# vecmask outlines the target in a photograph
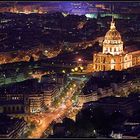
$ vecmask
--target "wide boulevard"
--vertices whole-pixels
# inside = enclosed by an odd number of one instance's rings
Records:
[[[57,119],[65,117],[67,113],[72,107],[72,99],[71,99],[75,92],[77,92],[78,86],[82,85],[81,84],[80,80],[79,82],[75,82],[71,84],[71,85],[67,91],[66,95],[63,99],[62,103],[56,108],[57,107],[52,107],[48,113],[42,113],[35,116],[34,116],[37,121],[36,120],[36,125],[35,129],[33,129],[31,133],[28,137],[29,138],[40,138],[43,134],[44,131],[50,126],[52,122],[57,120]]]

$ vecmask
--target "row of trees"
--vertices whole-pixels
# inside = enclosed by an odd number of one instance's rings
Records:
[[[60,103],[64,100],[63,99],[66,95],[66,94],[71,86],[72,84],[73,83],[69,83],[64,89],[61,93],[60,96],[55,98],[53,104],[53,106],[57,107],[59,104]]]
[[[110,137],[110,135],[114,124],[115,125],[123,122],[119,120],[123,120],[124,116],[121,113],[117,112],[116,112],[111,115],[106,115],[102,108],[98,107],[94,109],[84,109],[80,111],[76,117],[76,121],[75,122],[72,120],[68,118],[66,118],[64,119],[62,124],[61,124],[65,129],[63,134],[57,133],[50,137],[71,137],[75,138],[86,137],[95,138],[100,135],[100,136],[109,137]],[[56,125],[57,127],[57,125],[56,123],[54,126],[54,130]]]

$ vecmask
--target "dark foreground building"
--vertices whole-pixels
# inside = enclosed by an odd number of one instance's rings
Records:
[[[11,118],[9,116],[1,115],[0,118],[0,138],[16,138],[22,134],[26,128],[26,126],[27,126],[25,121],[23,119]]]

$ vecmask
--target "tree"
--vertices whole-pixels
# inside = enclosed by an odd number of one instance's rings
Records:
[[[31,129],[34,129],[36,127],[34,123],[31,123],[30,126]]]
[[[63,123],[63,124],[65,127],[66,131],[69,131],[71,134],[75,132],[76,131],[75,124],[75,123],[72,119],[68,118],[64,118]]]
[[[53,104],[56,108],[58,105],[59,101],[60,100],[56,99],[53,101]]]

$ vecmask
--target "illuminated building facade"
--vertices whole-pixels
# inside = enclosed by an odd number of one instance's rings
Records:
[[[24,110],[25,108],[25,113],[30,113],[41,112],[41,111],[43,107],[43,94],[41,93],[31,93],[28,95],[24,95],[27,97],[24,98],[25,104],[24,102],[25,107]]]
[[[43,93],[44,95],[44,99],[43,97],[44,101],[45,106],[49,107],[53,104],[52,103],[55,99],[55,98],[59,97],[59,88],[56,88],[52,86],[48,87],[46,90],[44,89]]]
[[[133,53],[128,53],[123,50],[123,41],[122,41],[120,33],[116,30],[115,23],[114,19],[112,18],[110,29],[106,34],[103,43],[103,47],[102,52],[95,53],[93,57],[93,67],[92,71],[101,71],[116,70],[121,70],[126,69],[133,66],[138,65],[139,65],[138,55],[136,56],[136,54],[139,54],[140,54],[140,51],[136,52],[138,53],[131,52]],[[133,60],[137,61],[138,62],[133,63]],[[133,58],[135,54],[135,56],[136,58],[134,59]]]
[[[10,84],[8,86],[4,86],[0,87],[0,113],[11,114],[21,114],[41,112],[45,110],[46,108],[50,107],[55,100],[61,95],[60,92],[63,88],[63,84],[64,85],[66,81],[66,77],[63,75],[50,75],[48,76],[43,76],[43,78],[40,83],[39,81],[38,83],[38,79],[31,79],[16,83]]]

